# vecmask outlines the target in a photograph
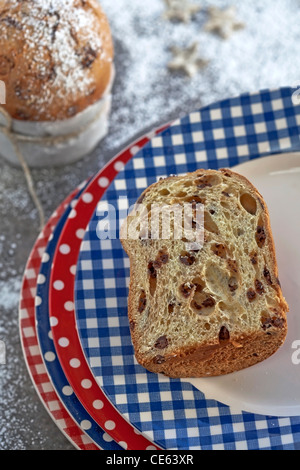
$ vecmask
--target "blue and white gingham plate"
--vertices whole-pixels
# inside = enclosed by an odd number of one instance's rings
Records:
[[[236,411],[230,407],[211,399],[185,381],[170,379],[146,371],[135,361],[127,316],[127,303],[129,272],[129,262],[118,238],[99,240],[96,230],[100,218],[96,211],[86,231],[78,260],[75,290],[76,318],[78,331],[83,349],[90,367],[101,388],[117,409],[143,434],[163,448],[168,449],[214,449],[295,449],[300,447],[300,417],[278,418]],[[160,135],[155,137],[139,152],[135,155],[109,187],[102,201],[112,205],[119,210],[124,209],[120,196],[127,198],[129,206],[135,202],[143,190],[160,178],[173,174],[182,174],[201,168],[215,169],[234,166],[261,157],[300,149],[300,106],[292,102],[293,89],[282,88],[277,90],[267,90],[222,101],[194,112],[173,124]]]

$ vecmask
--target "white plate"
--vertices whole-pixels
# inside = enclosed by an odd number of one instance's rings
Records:
[[[256,187],[264,198],[270,213],[271,225],[275,243],[279,272],[283,293],[290,307],[288,315],[288,334],[285,343],[272,357],[261,363],[245,370],[222,377],[186,380],[206,395],[232,407],[237,410],[273,416],[300,416],[300,266],[300,153],[271,155],[236,166],[233,170],[247,177]]]

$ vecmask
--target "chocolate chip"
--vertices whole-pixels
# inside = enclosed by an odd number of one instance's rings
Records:
[[[262,282],[256,279],[255,282],[255,289],[258,294],[261,295],[265,292],[263,284],[261,283]]]
[[[226,257],[227,250],[225,245],[216,243],[211,247],[212,252],[217,256],[223,259],[227,258]]]
[[[149,262],[148,267],[148,272],[151,278],[155,279],[157,277],[157,273],[154,265],[154,262]]]
[[[193,195],[193,196],[186,198],[185,199],[186,202],[192,203],[192,208],[195,209],[197,208],[197,204],[201,204],[204,205],[205,201],[206,200],[197,195]]]
[[[129,326],[131,331],[134,331],[135,326],[135,322],[134,321],[130,321],[130,322]]]
[[[156,261],[161,263],[162,264],[167,264],[169,260],[169,256],[168,253],[162,250],[160,250],[158,255],[156,259]]]
[[[170,302],[168,305],[168,311],[170,314],[174,312],[175,304],[175,302]]]
[[[265,231],[263,227],[262,226],[258,226],[257,229],[255,239],[256,237],[256,242],[259,248],[263,248],[264,244],[265,246],[266,236]]]
[[[264,277],[269,285],[272,285],[272,280],[270,272],[267,268],[268,267],[265,267],[263,273]]]
[[[196,282],[193,282],[193,284],[194,284],[196,288],[196,292],[199,293],[201,293],[203,291],[204,287],[205,286]]]
[[[155,261],[151,264],[153,264],[153,268],[156,270],[160,269],[162,266],[163,265],[168,263],[169,257],[168,253],[163,250],[160,250],[157,256]]]
[[[213,297],[210,296],[208,297],[203,301],[202,306],[206,308],[213,307],[215,306],[215,299],[214,301]]]
[[[237,261],[235,260],[228,259],[227,262],[227,266],[230,271],[230,272],[237,273],[238,271]]]
[[[247,293],[247,297],[249,301],[249,302],[253,302],[255,300],[256,296],[256,292],[251,288],[250,288]]]
[[[139,301],[138,309],[139,313],[141,313],[145,310],[147,302],[146,294],[145,291],[142,291],[140,296]]]
[[[236,279],[236,278],[233,277],[229,279],[228,284],[229,289],[231,292],[235,292],[238,288],[238,283]]]
[[[281,317],[267,317],[263,318],[262,319],[262,323],[261,321],[262,329],[265,331],[273,327],[277,328],[281,328],[284,326],[285,322],[285,320]]]
[[[231,197],[229,193],[225,191],[223,191],[222,194],[227,197]]]
[[[190,253],[182,253],[179,258],[181,263],[186,266],[191,266],[195,261],[195,257]]]
[[[180,286],[180,291],[182,295],[186,298],[188,298],[191,294],[192,291],[194,287],[194,285],[189,283],[185,283]]]
[[[228,172],[226,169],[220,169],[220,171],[225,175],[223,176],[230,177],[231,177],[231,174],[229,173]]]
[[[202,308],[202,305],[200,305],[195,301],[192,302],[192,307],[197,310],[199,311],[202,310],[203,306]]]
[[[257,265],[257,259],[258,255],[257,252],[252,252],[250,255],[250,260],[252,264],[253,265]]]
[[[156,340],[154,347],[155,346],[156,349],[163,349],[167,348],[168,344],[168,340],[166,336],[165,335],[160,337]]]
[[[230,334],[228,330],[224,325],[223,327],[221,327],[219,334],[219,340],[220,342],[229,341],[230,337]]]

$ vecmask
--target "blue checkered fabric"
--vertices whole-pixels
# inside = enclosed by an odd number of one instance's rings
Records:
[[[201,168],[215,169],[234,166],[243,162],[276,153],[294,151],[300,149],[300,107],[292,102],[292,89],[285,88],[271,91],[267,90],[226,100],[195,112],[173,124],[133,156],[131,160],[110,186],[88,226],[79,256],[75,291],[76,317],[81,343],[92,372],[105,393],[118,410],[140,431],[164,449],[204,449],[208,450],[229,449],[294,449],[300,446],[300,417],[280,418],[234,412],[231,408],[213,400],[209,400],[190,384],[146,372],[135,360],[130,335],[127,313],[127,302],[129,275],[129,262],[118,239],[108,239],[98,240],[97,229],[101,209],[105,210],[105,204],[113,204],[121,217],[127,201],[120,202],[121,195],[127,198],[129,206],[135,202],[144,189],[162,177],[174,174],[182,174]]]

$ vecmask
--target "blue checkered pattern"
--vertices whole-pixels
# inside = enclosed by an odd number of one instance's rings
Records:
[[[100,449],[105,450],[122,450],[122,447],[112,440],[106,438],[107,434],[90,416],[73,392],[60,364],[55,348],[53,340],[50,334],[51,330],[49,315],[49,305],[48,298],[50,282],[51,268],[57,245],[59,238],[70,213],[86,186],[84,186],[78,193],[68,206],[55,228],[51,238],[48,243],[45,253],[49,254],[49,259],[41,264],[39,276],[43,281],[39,281],[37,285],[37,294],[43,301],[36,306],[36,324],[39,343],[45,366],[55,390],[61,401],[70,415],[81,428],[85,425],[85,432]],[[50,360],[47,359],[50,353]],[[67,388],[68,393],[64,393]]]
[[[300,418],[274,418],[246,413],[236,413],[230,408],[207,398],[190,384],[149,373],[138,365],[134,357],[127,317],[127,300],[129,276],[129,262],[118,240],[99,240],[96,233],[100,215],[95,213],[90,223],[81,247],[77,270],[75,294],[77,323],[82,346],[92,371],[104,392],[116,407],[135,427],[164,449],[296,449],[300,442]],[[292,89],[285,88],[277,90],[245,95],[206,107],[176,122],[137,153],[109,187],[102,202],[114,205],[119,216],[124,202],[118,205],[119,196],[127,196],[129,206],[135,202],[144,189],[162,177],[172,174],[182,174],[201,168],[215,169],[234,166],[249,160],[276,153],[294,151],[300,149],[300,107],[292,103]]]

